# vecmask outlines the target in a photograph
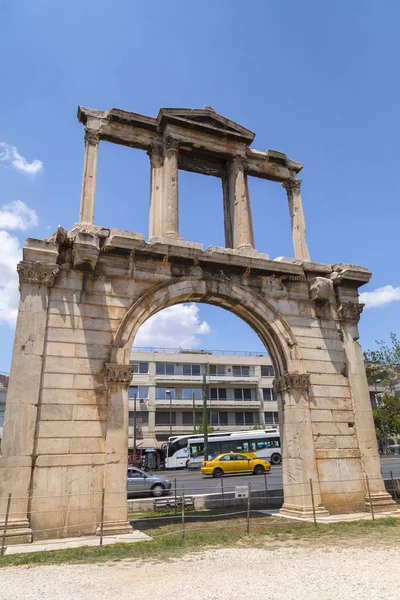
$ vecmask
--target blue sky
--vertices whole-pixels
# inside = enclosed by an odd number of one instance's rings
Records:
[[[373,280],[364,290],[393,286],[366,299],[377,306],[364,310],[360,326],[364,348],[371,347],[376,339],[388,338],[390,330],[399,332],[400,280],[398,265],[398,201],[400,194],[399,106],[400,84],[398,75],[400,6],[397,2],[358,1],[288,0],[284,2],[224,0],[202,2],[121,0],[117,3],[101,0],[58,2],[48,0],[0,1],[1,92],[0,129],[0,170],[0,236],[2,251],[0,261],[0,371],[9,371],[13,337],[13,309],[15,281],[10,274],[25,236],[44,238],[60,224],[70,229],[78,217],[84,146],[83,129],[76,119],[77,104],[103,109],[115,107],[155,116],[160,107],[202,107],[206,105],[257,133],[253,148],[279,150],[305,164],[301,177],[309,247],[314,261],[359,263],[373,270]],[[104,143],[100,145],[95,223],[148,233],[149,163],[145,153]],[[222,197],[219,180],[180,172],[180,216],[182,237],[205,244],[223,244]],[[286,192],[277,184],[253,179],[250,186],[257,249],[273,257],[292,254]],[[254,333],[232,315],[211,307],[201,307],[199,312],[192,308],[190,333],[201,347],[252,350],[262,348]]]

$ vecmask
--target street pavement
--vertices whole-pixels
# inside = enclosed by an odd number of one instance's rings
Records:
[[[176,482],[177,491],[179,494],[184,486],[185,494],[201,494],[220,493],[223,484],[224,492],[234,491],[236,486],[247,486],[250,481],[252,491],[263,491],[267,485],[267,490],[282,489],[282,466],[273,466],[270,472],[263,475],[256,476],[251,474],[227,475],[220,479],[213,478],[212,476],[203,476],[200,471],[189,471],[185,470],[167,471],[159,472],[164,476],[171,480],[173,484],[172,489],[172,493]],[[400,478],[400,457],[381,457],[381,471],[384,479],[390,479],[392,473],[394,478]]]

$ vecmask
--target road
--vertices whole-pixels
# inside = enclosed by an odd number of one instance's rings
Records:
[[[273,466],[270,472],[265,475],[257,476],[249,474],[233,475],[227,475],[222,479],[216,479],[211,476],[204,477],[200,471],[189,471],[185,470],[169,471],[168,470],[161,473],[173,481],[173,488],[176,480],[177,491],[181,491],[183,485],[186,494],[191,494],[220,493],[222,484],[224,488],[224,492],[234,491],[234,487],[242,485],[246,486],[250,480],[252,491],[258,491],[265,490],[265,481],[269,490],[282,488],[282,466]],[[384,478],[389,480],[391,470],[394,478],[400,478],[400,457],[382,457],[381,462],[381,471]]]

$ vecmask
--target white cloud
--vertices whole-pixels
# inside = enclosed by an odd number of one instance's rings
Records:
[[[30,209],[24,202],[17,200],[5,205],[0,208],[0,228],[11,230],[20,230],[24,231],[31,227],[38,226],[39,220],[36,212],[34,209]]]
[[[35,158],[32,162],[28,162],[24,157],[20,155],[16,147],[8,144],[4,142],[0,142],[0,161],[2,162],[9,163],[15,168],[27,174],[34,175],[43,169],[43,162]]]
[[[370,292],[362,292],[360,295],[360,301],[366,305],[366,308],[373,308],[382,306],[390,303],[396,301],[400,301],[400,287],[394,287],[391,285],[387,285],[376,289]]]
[[[0,255],[0,325],[5,323],[11,326],[15,325],[17,314],[19,296],[18,287],[18,276],[16,270],[16,265],[22,257],[22,251],[18,239],[14,236],[5,231],[0,230],[0,246],[1,250]]]
[[[200,321],[199,314],[200,310],[198,306],[192,303],[176,305],[165,309],[156,314],[143,324],[136,337],[134,344],[137,347],[182,348],[195,348],[199,346],[200,342],[199,335],[206,335],[212,330],[206,321]]]

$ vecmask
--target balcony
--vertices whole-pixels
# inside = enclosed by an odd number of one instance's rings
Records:
[[[231,375],[207,375],[206,380],[206,385],[219,384],[229,384],[233,385],[244,384],[248,384],[257,385],[259,380],[257,376],[253,375],[245,376],[235,376]],[[181,374],[177,375],[161,375],[159,374],[155,376],[157,383],[165,382],[170,384],[175,383],[194,383],[203,384],[203,375],[185,375]]]
[[[232,408],[253,408],[260,409],[261,407],[260,400],[255,399],[247,400],[239,400],[230,399],[226,400],[207,400],[207,406],[208,410],[218,409],[220,410]],[[173,399],[171,403],[173,410],[181,408],[192,409],[193,407],[193,400]],[[170,399],[156,399],[156,408],[170,408]],[[195,400],[195,408],[200,410],[203,406],[203,400]]]

